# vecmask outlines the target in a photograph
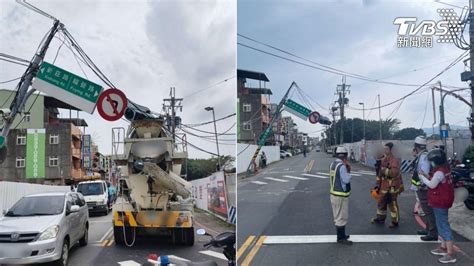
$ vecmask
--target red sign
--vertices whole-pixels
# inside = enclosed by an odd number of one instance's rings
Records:
[[[308,118],[309,118],[310,123],[315,124],[319,122],[320,114],[317,112],[315,111],[311,113]]]
[[[97,109],[102,118],[109,121],[116,121],[122,117],[127,107],[128,101],[124,93],[118,89],[112,88],[106,90],[101,93],[98,99],[97,104]]]

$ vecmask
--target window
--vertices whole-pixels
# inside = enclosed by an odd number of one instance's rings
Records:
[[[246,130],[252,130],[252,127],[250,122],[244,122],[243,125],[243,129]]]
[[[25,113],[24,116],[23,120],[25,121],[23,122],[30,122],[31,120],[31,114],[29,113]]]
[[[49,157],[49,166],[51,167],[55,167],[59,165],[59,162],[58,157]]]
[[[16,160],[16,168],[24,168],[25,166],[25,158],[21,157],[17,157]]]
[[[56,135],[51,134],[50,137],[50,144],[59,144],[59,135],[56,134]]]
[[[251,104],[243,104],[243,112],[251,112]]]
[[[26,145],[26,135],[18,135],[17,138],[17,145]]]

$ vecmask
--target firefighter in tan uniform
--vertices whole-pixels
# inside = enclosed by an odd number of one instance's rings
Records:
[[[399,207],[397,201],[398,196],[404,189],[403,183],[400,170],[400,164],[398,159],[392,154],[393,143],[390,142],[384,145],[384,155],[381,161],[380,166],[377,172],[376,183],[375,189],[378,191],[378,195],[376,218],[373,218],[371,222],[374,224],[384,224],[387,214],[387,205],[390,210],[391,223],[388,228],[396,228],[399,224]]]

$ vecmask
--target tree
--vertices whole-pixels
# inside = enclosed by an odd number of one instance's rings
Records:
[[[363,138],[363,134],[364,120],[357,118],[352,119],[346,119],[344,122],[344,142],[348,143],[352,141],[355,142],[361,141]],[[397,119],[389,119],[382,121],[382,135],[383,139],[391,139],[393,135],[398,129],[399,124],[402,123]],[[380,135],[379,131],[380,122],[376,120],[365,120],[366,134],[366,140],[378,140]],[[326,131],[326,135],[329,137],[331,145],[335,145],[340,143],[340,136],[341,128],[340,121],[335,122],[337,123],[331,125]],[[334,143],[334,132],[336,135],[336,143]]]
[[[202,178],[209,176],[217,170],[218,161],[217,158],[212,158],[208,159],[187,159],[186,163],[182,166],[181,174],[183,175],[187,174],[187,180],[189,181]],[[232,165],[235,160],[235,157],[229,156],[221,156],[221,163],[223,168],[230,171],[235,170],[235,166],[232,170]]]
[[[395,138],[393,139],[406,140],[413,140],[418,136],[422,135],[425,136],[425,132],[421,129],[418,129],[411,127],[407,128],[404,128],[396,132],[395,133],[393,137]]]

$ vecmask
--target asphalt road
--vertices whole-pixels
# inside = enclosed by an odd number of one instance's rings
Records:
[[[375,177],[372,171],[356,166],[352,166],[352,193],[349,206],[350,217],[346,230],[354,242],[354,246],[342,246],[334,243],[336,239],[329,197],[329,165],[335,159],[325,153],[312,151],[305,157],[298,155],[270,165],[255,176],[239,180],[238,185],[238,265],[413,265],[437,265],[437,258],[428,252],[438,244],[421,242],[415,232],[421,228],[414,218],[413,211],[415,200],[415,194],[407,190],[399,196],[399,204],[401,211],[400,227],[394,229],[388,228],[388,219],[385,225],[374,225],[369,222],[375,216],[376,204],[368,192],[374,184]],[[474,265],[474,243],[456,234],[455,241],[460,250],[458,254],[458,265]],[[409,184],[408,177],[404,177],[404,184]]]
[[[203,248],[203,244],[209,241],[209,237],[205,236],[195,236],[195,244],[191,247],[173,245],[168,239],[158,240],[147,238],[137,238],[133,247],[118,246],[114,244],[112,228],[112,214],[110,213],[106,216],[90,216],[89,244],[83,248],[77,245],[71,249],[69,265],[75,266],[94,265],[128,265],[132,266],[137,265],[149,265],[147,258],[149,254],[154,253],[160,255],[171,255],[185,260],[198,261],[214,260],[220,265],[227,265],[220,250],[216,249],[207,249]],[[200,228],[204,228],[210,233],[214,235],[223,231],[223,227],[216,224],[215,218],[209,218],[203,219],[205,214],[195,213],[195,229]]]

